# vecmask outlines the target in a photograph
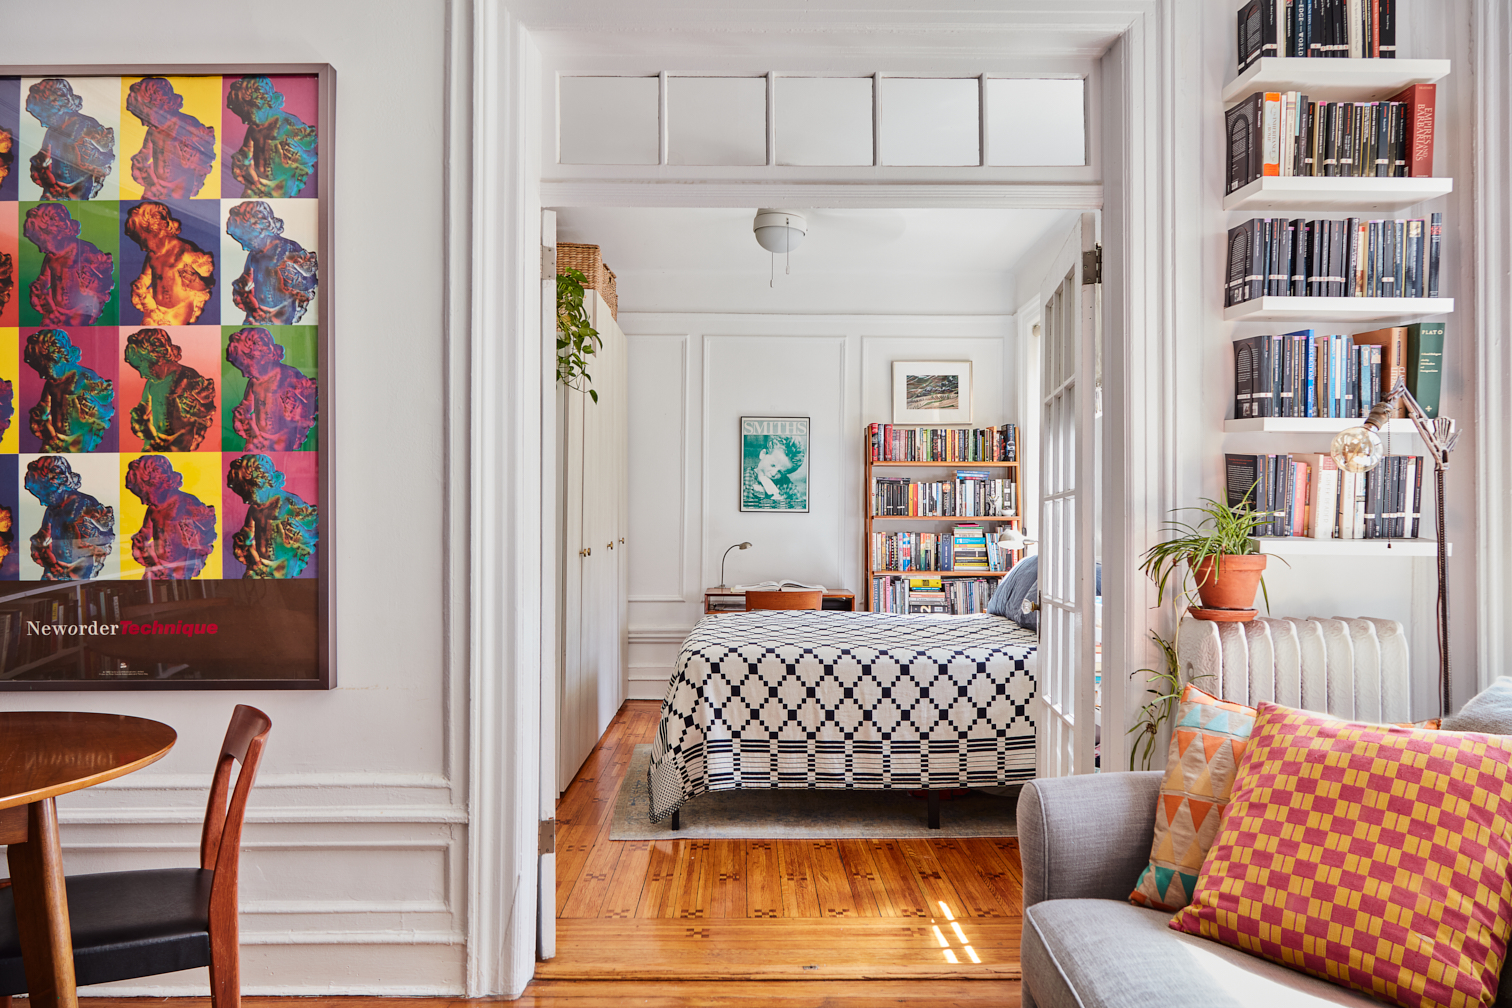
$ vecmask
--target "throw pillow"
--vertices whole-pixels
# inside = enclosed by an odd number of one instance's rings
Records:
[[[1025,628],[1037,630],[1039,614],[1037,610],[1026,614],[1021,611],[1021,604],[1027,596],[1033,601],[1038,601],[1038,555],[1032,555],[1020,560],[1000,581],[998,587],[988,601],[986,612],[1011,619]]]
[[[1148,866],[1143,870],[1129,899],[1136,904],[1164,911],[1174,911],[1186,906],[1198,879],[1199,871],[1219,829],[1222,810],[1229,800],[1234,777],[1256,714],[1255,708],[1220,700],[1189,683],[1181,695],[1171,736],[1166,773],[1157,802],[1155,832]]]
[[[1512,738],[1357,723],[1262,702],[1218,837],[1203,866],[1191,904],[1172,917],[1171,928],[1214,940],[1398,1005],[1425,1008],[1492,1004],[1512,925]]]
[[[1502,675],[1488,688],[1471,699],[1458,713],[1443,719],[1442,727],[1446,730],[1477,732],[1492,734],[1512,734],[1512,677]]]

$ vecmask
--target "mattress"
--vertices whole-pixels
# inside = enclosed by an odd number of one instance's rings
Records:
[[[908,789],[998,786],[1030,780],[1035,772],[1035,726],[1030,713],[1036,685],[1030,663],[1037,637],[1006,618],[989,615],[943,619],[885,614],[803,610],[745,612],[704,617],[685,640],[664,701],[649,768],[652,822],[666,818],[687,799],[707,792],[755,788],[842,789]]]

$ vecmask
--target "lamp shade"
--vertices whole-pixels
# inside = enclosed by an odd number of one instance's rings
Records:
[[[756,239],[762,248],[771,253],[787,253],[798,247],[806,237],[807,225],[804,216],[790,211],[767,209],[757,210],[752,226]]]

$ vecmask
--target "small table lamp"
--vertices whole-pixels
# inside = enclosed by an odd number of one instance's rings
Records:
[[[722,558],[721,565],[721,584],[713,591],[728,591],[729,588],[725,580],[725,562],[730,551],[736,549],[744,550],[750,548],[752,544],[748,541],[733,545],[726,550]]]

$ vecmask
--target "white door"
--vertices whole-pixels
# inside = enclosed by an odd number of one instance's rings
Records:
[[[1097,515],[1096,472],[1096,354],[1100,288],[1092,259],[1097,255],[1095,214],[1086,213],[1066,237],[1042,285],[1040,479],[1042,507],[1039,557],[1040,620],[1037,665],[1038,716],[1037,755],[1040,776],[1061,776],[1095,771],[1096,657],[1094,614]]]

